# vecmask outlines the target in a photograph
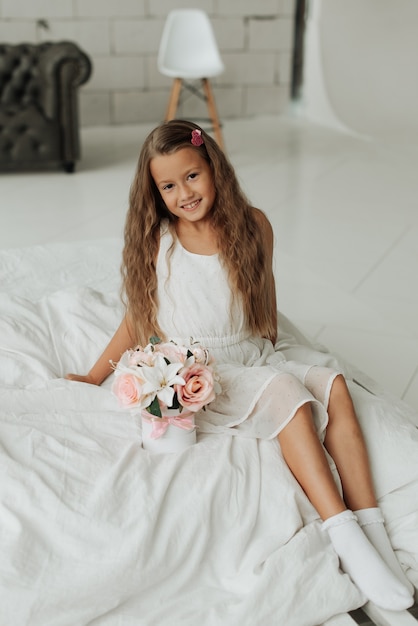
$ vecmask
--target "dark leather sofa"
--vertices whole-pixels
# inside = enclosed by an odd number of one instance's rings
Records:
[[[78,115],[78,87],[89,79],[92,69],[92,65],[88,55],[72,42],[63,41],[37,44],[0,44],[0,171],[39,170],[63,168],[66,172],[74,172],[75,163],[80,157],[80,145]]]

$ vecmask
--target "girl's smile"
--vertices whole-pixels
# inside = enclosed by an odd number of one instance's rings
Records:
[[[183,205],[183,209],[187,211],[195,209],[199,204],[200,202],[200,200],[197,200],[193,202],[192,203],[187,205]]]
[[[197,222],[205,219],[209,214],[213,206],[216,196],[211,167],[195,148],[183,148],[172,154],[158,155],[151,160],[150,167],[151,174],[165,204],[168,210],[180,220],[184,220],[188,222]]]

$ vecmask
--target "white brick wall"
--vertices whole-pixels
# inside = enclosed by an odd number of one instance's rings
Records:
[[[158,122],[163,119],[172,81],[159,73],[157,67],[158,47],[167,13],[174,8],[201,8],[209,14],[226,69],[224,73],[212,81],[218,110],[221,118],[230,118],[282,112],[286,108],[290,94],[294,0],[29,0],[0,0],[0,42],[18,43],[68,39],[77,42],[93,60],[93,74],[90,80],[80,91],[80,116],[82,125],[119,124],[137,122]],[[184,99],[177,114],[185,117],[207,117],[207,109],[202,101],[192,96]],[[44,29],[37,20],[45,20],[50,28]]]

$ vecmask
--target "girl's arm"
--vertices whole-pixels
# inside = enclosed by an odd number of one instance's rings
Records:
[[[99,385],[111,374],[113,369],[109,361],[117,362],[125,351],[133,347],[133,341],[128,320],[126,315],[122,322],[102,354],[87,375],[67,374],[66,378],[70,380]]]

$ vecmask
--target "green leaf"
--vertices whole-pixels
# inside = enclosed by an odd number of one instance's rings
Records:
[[[147,408],[148,412],[156,417],[162,417],[161,409],[159,403],[157,396],[155,396],[155,397],[151,403]]]
[[[155,344],[161,343],[161,339],[159,337],[155,336],[151,336],[149,342],[153,345],[157,345]]]
[[[173,397],[173,401],[171,406],[168,408],[173,409],[180,409],[181,406],[178,400],[178,397],[176,392]]]

